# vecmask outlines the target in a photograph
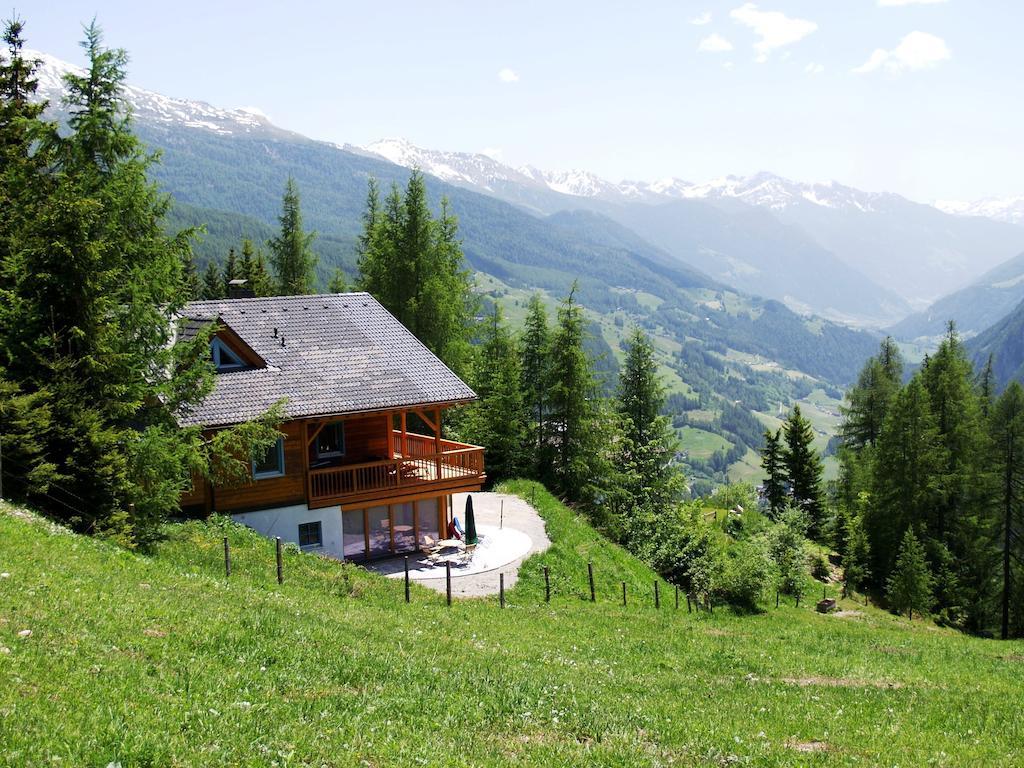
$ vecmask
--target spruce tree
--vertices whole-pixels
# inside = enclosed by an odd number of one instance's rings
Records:
[[[274,296],[276,292],[276,286],[267,268],[265,260],[261,250],[256,252],[256,254],[251,271],[248,278],[250,287],[256,297],[265,297]]]
[[[346,276],[344,272],[340,267],[336,267],[329,281],[328,288],[328,293],[344,293],[349,291],[349,284]]]
[[[472,419],[475,438],[487,448],[489,477],[498,480],[520,476],[528,463],[527,413],[522,397],[521,374],[518,348],[502,316],[500,306],[494,305],[492,315],[485,323],[481,353],[478,359],[474,379],[479,400]]]
[[[891,607],[898,612],[906,611],[911,620],[916,609],[919,613],[929,611],[932,600],[932,577],[926,561],[924,548],[914,534],[913,529],[908,527],[902,539],[895,566],[886,583],[886,597]]]
[[[665,388],[659,379],[653,346],[647,336],[639,328],[635,328],[628,339],[625,364],[619,378],[616,406],[624,429],[624,439],[621,443],[621,466],[631,468],[635,477],[635,487],[628,489],[633,504],[650,504],[654,513],[674,512],[673,505],[679,501],[683,485],[682,477],[674,463],[678,443],[668,418],[661,413],[665,403]]]
[[[205,300],[214,300],[226,297],[225,283],[221,272],[216,262],[211,259],[208,263],[203,275],[201,291],[201,298]]]
[[[535,476],[542,479],[546,477],[550,462],[547,438],[546,421],[549,404],[548,397],[550,378],[550,362],[551,346],[547,312],[540,295],[536,293],[530,297],[521,341],[522,357],[522,379],[524,390],[524,400],[530,412],[530,437],[533,448],[533,469]]]
[[[231,282],[244,277],[243,267],[240,263],[235,253],[233,246],[229,251],[225,264],[223,274],[223,279],[224,285],[222,294],[226,297],[230,296],[230,290]]]
[[[107,535],[129,546],[150,543],[190,482],[193,471],[210,472],[210,460],[239,464],[236,450],[223,455],[213,444],[224,445],[226,436],[206,442],[198,429],[180,429],[174,416],[197,403],[213,387],[204,334],[174,344],[174,319],[186,300],[182,268],[190,256],[191,231],[168,235],[163,221],[170,202],[146,176],[154,160],[135,138],[121,92],[127,58],[123,51],[105,49],[98,26],[86,28],[87,71],[65,75],[69,118],[64,136],[25,113],[1,136],[4,147],[25,128],[30,152],[41,153],[46,163],[35,168],[28,195],[16,201],[0,195],[0,220],[3,234],[0,264],[4,305],[16,309],[18,323],[0,322],[4,399],[17,403],[13,419],[6,403],[0,416],[6,430],[15,423],[25,448],[39,459],[35,467],[22,468],[26,500],[79,530]],[[278,435],[269,422],[243,431],[224,430],[222,435],[238,438],[233,448],[268,445]],[[16,106],[21,85],[0,88],[0,113],[7,114]],[[45,495],[34,477],[42,471],[55,481]],[[0,169],[9,178],[31,154]]]
[[[305,232],[303,225],[300,198],[297,186],[293,178],[289,177],[286,183],[282,204],[282,213],[279,218],[280,226],[280,234],[270,240],[269,245],[271,252],[270,262],[275,274],[279,295],[300,295],[314,292],[316,279],[315,270],[317,259],[311,248],[311,244],[316,236],[315,232]]]
[[[845,521],[846,529],[845,536],[846,542],[842,561],[844,573],[844,593],[851,593],[863,588],[867,584],[870,577],[870,546],[864,526],[862,515],[853,513],[847,516]],[[867,494],[864,493],[861,500],[863,507],[868,503]]]
[[[777,519],[785,507],[787,497],[785,468],[783,462],[783,450],[781,442],[781,430],[774,431],[766,430],[764,434],[765,445],[761,453],[761,466],[765,473],[764,488],[764,497],[768,502],[771,518]]]
[[[596,388],[591,360],[585,349],[585,328],[582,308],[575,299],[575,285],[558,309],[558,320],[551,347],[551,388],[549,393],[551,434],[556,450],[554,457],[554,477],[557,489],[571,501],[584,501],[596,479],[592,464],[598,452],[596,441],[599,437],[596,406]]]
[[[814,435],[811,425],[802,415],[799,405],[795,405],[783,428],[785,443],[782,459],[790,485],[794,502],[808,514],[810,525],[809,533],[813,538],[821,534],[824,512],[822,483],[823,467],[821,460],[813,446]]]

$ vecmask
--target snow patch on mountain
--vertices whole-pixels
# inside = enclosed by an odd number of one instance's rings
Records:
[[[950,214],[962,216],[978,216],[1013,224],[1024,225],[1024,196],[1003,198],[988,198],[972,202],[944,200],[937,201],[933,204],[938,209]]]
[[[206,130],[223,135],[251,132],[271,125],[266,115],[257,108],[221,109],[200,101],[171,98],[136,86],[124,85],[123,95],[136,119],[153,123],[178,124],[197,129]],[[46,53],[26,49],[24,58],[39,60],[36,76],[38,84],[37,98],[49,101],[51,108],[61,108],[65,91],[65,74],[85,75],[85,70]]]

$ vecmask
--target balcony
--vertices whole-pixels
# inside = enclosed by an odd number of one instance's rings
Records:
[[[486,478],[484,470],[483,447],[417,434],[393,430],[391,437],[392,458],[309,470],[308,476],[308,503],[311,508],[367,502],[410,496],[436,490],[439,494],[478,489]]]

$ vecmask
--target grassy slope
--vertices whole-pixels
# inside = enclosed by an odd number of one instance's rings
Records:
[[[136,555],[53,528],[29,516],[0,512],[0,629],[0,734],[0,765],[37,765],[63,758],[63,765],[356,765],[464,765],[867,764],[1012,765],[1024,761],[1024,728],[1016,708],[1024,645],[981,641],[870,610],[855,618],[826,617],[790,606],[753,616],[688,614],[637,602],[624,609],[612,602],[618,579],[630,582],[634,597],[654,579],[645,567],[599,537],[541,490],[536,499],[548,522],[553,548],[528,562],[504,613],[494,599],[460,602],[448,610],[439,596],[416,587],[411,606],[401,604],[401,584],[299,553],[286,553],[286,584],[276,586],[269,543],[239,527],[196,523],[168,527],[169,538],[153,558]],[[226,533],[234,544],[235,570],[229,582],[222,577],[220,536]],[[586,602],[585,559],[594,560],[601,602]],[[550,607],[542,604],[542,562],[556,574],[556,595]],[[817,741],[828,750],[804,752]]]

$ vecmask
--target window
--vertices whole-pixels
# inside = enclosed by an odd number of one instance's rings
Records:
[[[282,476],[285,474],[284,463],[284,443],[283,438],[278,438],[276,444],[270,447],[264,456],[260,457],[255,457],[252,462],[252,471],[254,479],[259,479]]]
[[[339,457],[345,455],[345,439],[344,422],[334,422],[326,425],[321,429],[316,439],[316,452],[317,458]]]
[[[213,362],[217,371],[222,372],[242,369],[246,367],[241,358],[218,338],[215,337],[211,342],[211,354]]]
[[[322,528],[321,521],[304,523],[298,525],[298,534],[299,546],[303,548],[312,547],[318,547],[322,546]]]

